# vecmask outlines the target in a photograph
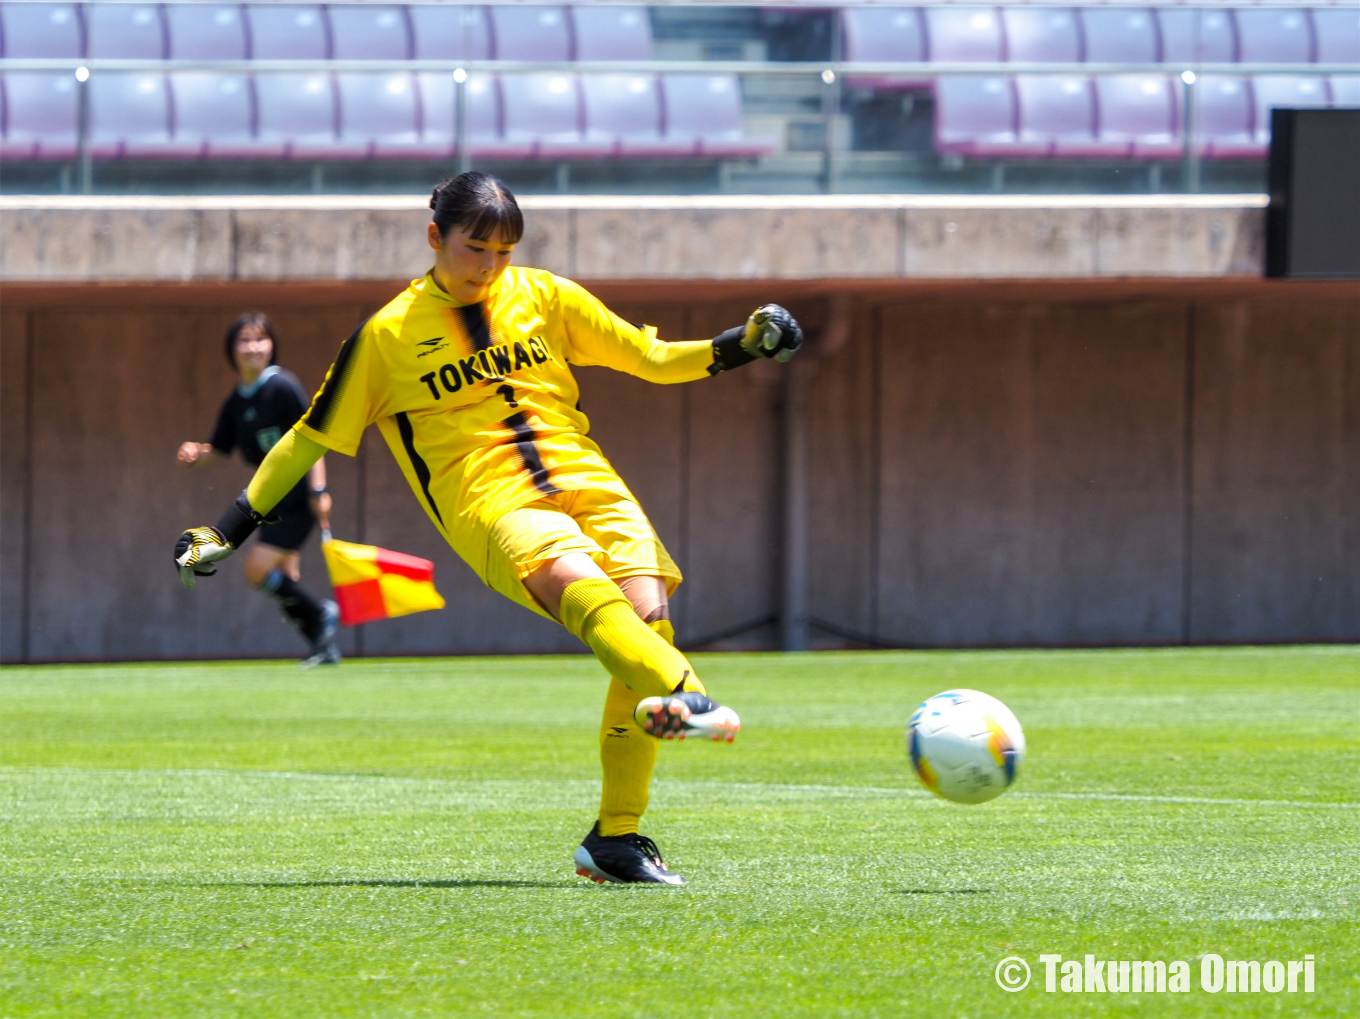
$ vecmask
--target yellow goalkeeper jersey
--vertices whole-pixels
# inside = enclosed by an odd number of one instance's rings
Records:
[[[345,341],[310,407],[294,428],[301,434],[333,450],[354,456],[365,428],[375,421],[418,499],[451,545],[480,573],[486,560],[486,536],[491,525],[508,511],[563,490],[601,489],[632,496],[589,435],[589,421],[579,408],[579,390],[569,365],[602,365],[660,383],[691,381],[709,375],[713,359],[711,341],[662,342],[653,327],[629,325],[578,285],[545,271],[510,266],[480,304],[457,305],[429,274],[411,284]]]

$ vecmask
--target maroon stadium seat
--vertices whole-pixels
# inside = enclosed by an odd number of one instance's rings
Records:
[[[329,11],[333,58],[343,60],[406,60],[412,56],[411,36],[406,7],[386,4],[352,3],[330,5]]]
[[[997,62],[1004,59],[1003,37],[1000,20],[994,8],[944,6],[927,8],[925,12],[929,58],[933,61],[966,62]]]
[[[492,52],[490,29],[485,8],[478,6],[467,6],[448,4],[424,4],[410,6],[407,11],[411,20],[415,59],[483,60],[491,58]]]
[[[1031,155],[1077,157],[1120,153],[1097,144],[1094,99],[1089,78],[1084,76],[1020,75],[1015,80],[1018,126],[1016,151]]]
[[[264,3],[246,4],[252,58],[258,59],[325,59],[330,57],[328,31],[320,6]]]
[[[165,34],[159,6],[145,4],[97,3],[87,4],[85,10],[88,38],[88,56],[99,58],[144,59],[163,59],[166,54]]]
[[[200,154],[202,146],[178,142],[172,137],[169,88],[163,74],[97,72],[89,79],[90,123],[89,151],[94,158],[104,159],[124,157],[190,157]]]
[[[1210,9],[1158,8],[1157,13],[1162,43],[1161,58],[1163,62],[1181,65],[1201,63],[1231,63],[1237,59],[1237,39],[1231,11]]]
[[[0,157],[7,159],[71,159],[77,152],[78,111],[77,84],[74,74],[63,72],[9,72],[4,75],[5,120],[3,143],[0,147]]]
[[[1080,11],[1085,47],[1085,60],[1092,63],[1153,63],[1159,59],[1160,51],[1157,29],[1151,10],[1137,8],[1099,7],[1082,7]]]
[[[1180,81],[1164,75],[1128,74],[1124,75],[1097,76],[1096,81],[1098,140],[1112,148],[1121,148],[1134,158],[1174,158],[1182,155],[1184,147],[1178,126],[1176,89]]]
[[[1329,97],[1325,79],[1319,76],[1263,75],[1252,79],[1252,90],[1254,101],[1254,135],[1258,148],[1262,151],[1268,150],[1271,134],[1271,109],[1276,107],[1291,108],[1306,108],[1325,107],[1329,105]]]
[[[1197,122],[1195,126],[1195,144],[1197,151],[1208,157],[1229,158],[1259,155],[1260,151],[1253,136],[1252,125],[1252,100],[1250,86],[1245,78],[1204,74],[1194,85],[1197,108]],[[1178,105],[1182,93],[1177,89]]]
[[[696,153],[698,147],[691,142],[668,139],[664,136],[660,87],[656,76],[639,74],[583,75],[581,82],[587,140],[605,144],[617,155],[637,157],[683,156]]]
[[[651,23],[647,8],[628,6],[603,4],[571,7],[571,16],[574,28],[575,59],[592,61],[619,60],[639,61],[651,59],[653,54]]]
[[[172,59],[236,60],[245,59],[248,53],[244,20],[240,7],[236,5],[204,4],[168,4],[164,9],[167,22],[169,42],[169,54]]]
[[[589,139],[583,134],[579,85],[576,76],[559,73],[535,73],[502,76],[500,82],[504,116],[504,138],[508,143],[532,145],[535,156],[551,159],[598,157],[612,153],[612,145],[598,139]]]
[[[921,63],[927,60],[925,28],[920,10],[916,8],[882,7],[856,7],[841,8],[840,15],[845,57],[848,62],[900,62]],[[850,74],[846,81],[851,87],[890,88],[919,88],[929,83],[919,76],[867,75]]]
[[[288,157],[307,159],[344,158],[358,159],[367,155],[367,146],[351,142],[342,143],[337,135],[337,115],[334,82],[329,74],[257,74],[255,84],[258,106],[258,139],[268,144],[283,144]]]
[[[1258,8],[1235,10],[1235,17],[1239,40],[1238,58],[1242,63],[1308,63],[1313,61],[1314,49],[1311,19],[1307,10],[1300,8]]]
[[[253,85],[247,75],[214,72],[176,72],[169,77],[173,102],[176,141],[187,149],[197,148],[201,154],[211,158],[261,157],[278,157],[284,154],[285,146],[281,141],[270,145],[259,143],[253,135]]]
[[[557,6],[540,6],[498,5],[490,8],[494,54],[498,60],[563,61],[572,59],[570,31],[565,8]]]
[[[11,3],[0,4],[0,26],[3,30],[4,56],[10,58],[70,58],[82,56],[84,52],[83,28],[79,10],[75,4],[53,3]]]
[[[1071,9],[1052,7],[1011,7],[1002,10],[1008,60],[1022,62],[1078,62],[1082,56],[1081,36],[1075,12]]]
[[[1328,8],[1317,8],[1312,11],[1315,33],[1317,62],[1327,64],[1360,64],[1360,7],[1352,6]]]
[[[977,155],[1010,154],[1024,151],[1016,135],[1017,116],[1015,93],[1011,80],[999,77],[958,76],[942,76],[935,83],[935,143],[938,152]]]
[[[416,83],[413,74],[400,72],[382,74],[342,73],[337,75],[340,105],[340,137],[342,143],[364,148],[375,158],[438,158],[448,155],[448,146],[437,139],[426,140],[421,134]]]
[[[661,81],[667,140],[686,146],[693,144],[699,154],[721,157],[747,158],[766,154],[775,147],[770,139],[744,137],[741,121],[741,87],[736,75],[698,75],[677,74],[664,76]]]

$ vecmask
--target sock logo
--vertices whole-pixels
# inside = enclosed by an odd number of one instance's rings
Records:
[[[626,727],[616,726],[612,726],[607,734],[608,738],[628,738],[628,732]]]

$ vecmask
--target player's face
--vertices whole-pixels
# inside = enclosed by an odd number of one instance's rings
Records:
[[[503,273],[510,263],[514,244],[503,241],[498,232],[485,240],[474,239],[464,228],[454,228],[441,238],[433,222],[430,226],[430,245],[436,252],[435,274],[437,282],[460,304],[472,304],[484,300],[490,287]]]
[[[252,378],[257,377],[270,363],[273,351],[273,342],[258,325],[250,324],[243,327],[238,334],[235,344],[236,360],[241,373]]]

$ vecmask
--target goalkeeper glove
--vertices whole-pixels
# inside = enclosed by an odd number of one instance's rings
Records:
[[[254,510],[243,492],[215,525],[189,529],[182,533],[175,545],[174,560],[182,583],[191,590],[196,586],[196,577],[213,575],[216,571],[216,563],[229,557],[257,528],[261,523],[270,522],[268,518]]]
[[[803,343],[803,332],[797,322],[788,311],[779,305],[767,304],[755,310],[744,325],[728,330],[713,339],[714,361],[709,370],[711,374],[737,367],[760,357],[773,358],[783,363],[790,360]]]

